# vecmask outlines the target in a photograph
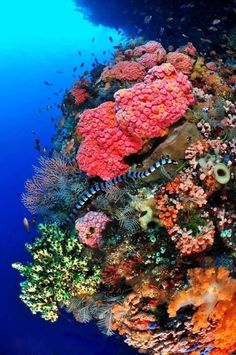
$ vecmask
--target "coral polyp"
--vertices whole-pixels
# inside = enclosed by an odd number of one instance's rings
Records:
[[[23,201],[29,211],[40,216],[39,235],[26,248],[33,258],[29,264],[13,263],[25,280],[21,284],[21,298],[33,313],[39,313],[45,320],[56,321],[62,307],[72,313],[78,322],[84,323],[94,320],[103,333],[110,336],[115,332],[124,337],[127,344],[149,355],[192,354],[228,355],[236,352],[236,321],[235,317],[236,295],[235,263],[236,257],[236,212],[235,208],[236,190],[236,116],[235,93],[229,76],[236,70],[223,57],[213,60],[199,55],[194,45],[189,43],[176,49],[166,49],[156,41],[141,42],[119,48],[112,61],[93,69],[90,76],[82,75],[65,96],[63,103],[66,127],[63,131],[58,127],[51,158],[42,158],[33,178],[27,181]]]

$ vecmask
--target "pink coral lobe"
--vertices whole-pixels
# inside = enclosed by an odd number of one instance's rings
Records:
[[[179,71],[187,75],[191,73],[193,68],[193,60],[187,55],[183,53],[180,53],[176,51],[177,52],[169,52],[167,55],[167,62],[171,64]]]
[[[81,116],[80,120],[77,127],[77,134],[83,138],[83,139],[77,154],[77,161],[80,169],[87,172],[89,176],[97,175],[101,177],[102,179],[107,180],[128,171],[128,165],[123,160],[124,157],[136,152],[142,148],[142,141],[133,137],[126,132],[121,131],[116,122],[114,103],[112,102],[105,102],[96,108],[85,110]]]
[[[179,119],[185,112],[188,106],[193,103],[193,97],[191,93],[191,84],[185,75],[176,71],[174,67],[170,64],[161,64],[163,65],[153,67],[144,78],[144,82],[135,84],[131,89],[121,89],[114,94],[117,109],[116,118],[119,125],[123,131],[128,132],[135,137],[144,139],[162,136],[166,133],[166,129],[171,125],[179,120]]]
[[[145,70],[144,66],[140,63],[133,61],[120,61],[111,68],[105,69],[102,74],[102,79],[104,80],[109,79],[113,79],[130,81],[143,80],[145,74]]]
[[[82,242],[83,243],[88,246],[92,248],[99,248],[102,244],[102,233],[105,228],[107,223],[112,220],[109,219],[103,212],[99,212],[89,211],[84,217],[77,219],[76,224],[75,223],[76,230]]]

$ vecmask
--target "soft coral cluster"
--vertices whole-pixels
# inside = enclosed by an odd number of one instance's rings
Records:
[[[97,212],[91,211],[84,216],[76,220],[75,227],[80,238],[83,244],[84,244],[92,248],[97,248],[101,246],[102,244],[102,233],[105,228],[107,223],[112,220],[107,217],[105,213],[101,212]]]
[[[185,112],[188,106],[193,103],[193,97],[191,93],[191,85],[186,76],[176,71],[174,67],[170,64],[161,64],[163,65],[153,67],[144,78],[144,82],[135,84],[131,89],[122,89],[115,93],[116,108],[117,110],[116,116],[119,126],[124,130],[136,137],[141,137],[145,139],[162,136],[166,134],[166,130],[169,126],[178,121]]]
[[[147,139],[163,136],[167,132],[167,128],[178,120],[185,112],[188,106],[193,103],[193,97],[191,93],[191,85],[186,76],[177,72],[173,66],[169,64],[163,64],[149,70],[142,83],[135,84],[132,88],[119,90],[115,94],[115,103],[109,101],[102,104],[94,109],[85,110],[81,116],[77,129],[77,134],[83,139],[77,155],[77,160],[80,168],[85,171],[90,175],[97,175],[106,180],[128,171],[128,165],[123,161],[124,157],[139,151]]]
[[[189,219],[188,212],[191,217],[191,212],[193,209],[195,214],[201,212],[195,212],[207,204],[207,196],[204,190],[194,182],[191,176],[186,172],[182,171],[174,180],[166,184],[155,197],[157,205],[157,212],[161,224],[166,227],[169,234],[176,247],[182,255],[189,255],[201,252],[213,244],[215,232],[214,224],[205,218],[200,217],[196,222],[197,223],[202,222],[202,226],[198,225],[197,230],[194,234],[193,228],[194,226],[190,219],[192,226],[187,229],[185,226],[181,228],[180,224],[185,220],[185,212],[188,211],[186,218],[187,222]]]
[[[77,133],[83,140],[77,154],[77,159],[79,167],[90,175],[97,175],[106,180],[128,171],[128,165],[123,160],[124,157],[136,152],[141,149],[142,145],[141,140],[134,138],[128,133],[121,131],[116,121],[114,102],[105,102],[96,108],[85,110],[81,116],[77,129]]]
[[[219,269],[212,268],[206,269],[197,268],[189,270],[188,274],[190,278],[190,288],[180,292],[175,295],[169,304],[168,308],[168,312],[171,317],[175,317],[179,309],[188,305],[194,305],[197,309],[193,316],[191,321],[193,325],[193,332],[197,333],[203,329],[210,327],[209,331],[201,341],[203,343],[210,343],[214,349],[210,354],[229,354],[231,350],[235,350],[236,344],[236,314],[234,310],[236,305],[236,280],[231,278],[228,270],[221,266]]]
[[[124,81],[132,81],[143,80],[145,73],[145,67],[140,63],[133,61],[120,61],[112,67],[111,68],[107,68],[103,71],[102,76],[101,75],[102,80],[114,79]]]

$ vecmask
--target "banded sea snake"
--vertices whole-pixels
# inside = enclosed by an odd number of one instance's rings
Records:
[[[168,164],[178,164],[178,162],[168,157],[163,157],[157,161],[147,169],[143,171],[134,171],[118,176],[107,181],[98,182],[93,185],[89,187],[89,189],[83,192],[74,208],[66,219],[66,220],[59,226],[63,228],[72,223],[75,219],[78,212],[90,198],[98,192],[103,191],[110,187],[122,182],[126,182],[128,180],[139,180],[149,176],[157,169],[161,166]]]

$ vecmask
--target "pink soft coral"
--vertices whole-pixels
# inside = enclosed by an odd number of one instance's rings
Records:
[[[75,226],[81,240],[84,244],[92,248],[97,248],[101,246],[102,244],[102,233],[105,228],[106,224],[111,220],[102,212],[98,212],[90,211],[83,217],[78,219],[76,222]]]
[[[128,171],[128,165],[123,160],[124,157],[136,152],[141,149],[143,143],[129,134],[120,130],[116,121],[114,103],[112,102],[105,102],[96,108],[85,110],[81,116],[80,120],[77,127],[77,135],[83,139],[77,154],[77,159],[80,169],[87,172],[90,176],[97,175],[106,180],[107,180]]]
[[[166,134],[166,130],[169,126],[178,121],[180,117],[184,114],[188,106],[193,103],[193,97],[191,93],[191,85],[186,76],[181,73],[177,72],[175,68],[170,64],[164,64],[156,66],[149,70],[143,82],[135,84],[131,89],[122,89],[115,93],[116,106],[117,110],[116,117],[121,129],[129,133],[138,138],[142,137],[144,139],[162,136]]]

